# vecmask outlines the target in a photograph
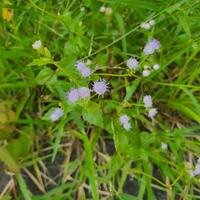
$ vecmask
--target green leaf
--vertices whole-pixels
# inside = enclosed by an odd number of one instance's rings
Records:
[[[139,79],[134,80],[132,83],[133,84],[127,87],[126,88],[126,95],[124,99],[124,101],[129,101],[131,98],[133,94],[136,90],[140,82]]]
[[[41,66],[49,64],[53,64],[53,61],[49,58],[42,58],[44,57],[37,59],[32,60],[34,61],[32,62],[27,65],[28,67],[35,66]]]
[[[52,85],[56,83],[57,79],[55,72],[49,68],[46,67],[40,71],[37,75],[36,78],[36,82],[40,85],[44,85],[48,84]]]
[[[185,105],[178,103],[170,101],[168,102],[169,104],[169,106],[181,112],[186,116],[194,120],[199,123],[200,123],[200,116],[195,112],[188,107],[185,106]]]
[[[31,138],[29,138],[29,137],[25,135],[21,135],[19,138],[11,140],[6,146],[6,148],[13,157],[13,158],[17,160],[20,157],[28,155],[32,142]]]
[[[139,200],[137,197],[126,193],[121,193],[119,196],[120,200]]]
[[[83,119],[91,124],[98,126],[102,128],[104,127],[103,119],[101,110],[100,109],[100,105],[98,105],[98,104],[94,102],[90,102],[89,105],[85,106],[83,112]]]
[[[9,152],[5,147],[0,147],[0,160],[7,165],[8,168],[12,171],[16,173],[20,172],[19,171],[19,167],[17,163],[10,153]]]

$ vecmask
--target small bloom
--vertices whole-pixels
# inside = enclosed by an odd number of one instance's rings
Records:
[[[91,69],[87,67],[84,67],[79,71],[83,77],[89,77],[92,73]]]
[[[85,63],[81,61],[78,61],[76,64],[77,71],[78,69],[79,71],[83,69],[85,67],[86,67]]]
[[[152,26],[148,23],[142,22],[140,25],[140,27],[146,30],[150,29],[151,27]]]
[[[82,99],[90,97],[90,89],[86,87],[81,87],[78,89],[79,97],[80,98],[84,98]]]
[[[53,121],[54,122],[59,120],[61,116],[62,117],[64,115],[64,111],[62,109],[58,108],[57,107],[54,111],[54,112],[51,113],[50,117],[51,121]]]
[[[153,117],[154,119],[157,114],[158,113],[156,108],[151,108],[149,111],[148,116],[149,114],[149,117],[153,119]]]
[[[93,86],[93,90],[99,95],[104,95],[104,94],[108,89],[107,85],[105,81],[106,80],[98,80],[100,81],[96,81]]]
[[[39,40],[35,41],[32,45],[32,48],[36,50],[40,49],[42,45],[42,44],[41,40]]]
[[[156,70],[157,70],[161,67],[160,66],[159,64],[155,64],[154,66],[153,64],[153,69]]]
[[[128,131],[131,129],[131,124],[128,122],[123,124],[123,128]]]
[[[128,123],[129,119],[130,118],[126,115],[124,115],[120,116],[120,120],[119,118],[121,124]]]
[[[160,48],[160,42],[158,40],[154,39],[152,39],[152,40],[148,42],[145,46],[143,50],[143,53],[146,55],[150,55],[154,53],[154,52]]]
[[[156,20],[150,20],[149,23],[150,26],[154,26],[156,22],[154,21]]]
[[[160,42],[158,40],[154,39],[152,39],[149,43],[150,46],[155,50],[159,49],[160,47]]]
[[[104,13],[106,11],[106,7],[105,6],[101,6],[99,10],[100,12]]]
[[[147,69],[146,69],[144,70],[143,71],[143,76],[146,77],[150,75],[151,71]]]
[[[79,90],[77,89],[73,89],[67,94],[67,98],[69,102],[74,103],[79,99]]]
[[[138,66],[138,62],[137,59],[133,58],[129,58],[126,63],[126,64],[129,69],[136,70]]]
[[[143,102],[145,107],[147,108],[151,108],[153,103],[152,104],[152,99],[150,95],[147,95],[143,97]]]
[[[197,163],[195,167],[195,170],[193,172],[194,175],[199,175],[200,173],[200,163]]]
[[[161,143],[161,147],[164,151],[165,150],[168,148],[168,145],[165,143]]]

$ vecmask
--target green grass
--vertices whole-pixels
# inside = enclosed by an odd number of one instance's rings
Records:
[[[61,200],[79,199],[126,200],[183,199],[187,200],[200,199],[199,175],[190,178],[189,168],[194,168],[200,155],[200,62],[199,58],[200,46],[200,2],[196,0],[162,0],[158,1],[120,0],[63,0],[47,1],[31,0],[27,1],[18,0],[8,3],[0,1],[0,152],[0,159],[4,166],[0,169],[0,181],[4,186],[4,190],[0,191],[0,199],[33,200],[44,200],[48,199]],[[105,79],[108,84],[109,90],[104,96],[93,95],[87,100],[81,100],[74,104],[70,104],[66,99],[65,95],[71,88],[83,86],[92,88],[92,83],[100,79]],[[76,62],[81,59],[93,61],[90,67],[94,72],[89,78],[82,78],[75,67]],[[157,38],[161,44],[160,50],[151,56],[143,56],[142,51],[149,38]],[[152,95],[153,104],[158,110],[158,115],[152,120],[148,117],[148,113],[143,104],[143,95]],[[49,117],[55,106],[64,109],[64,116],[56,122],[51,122]],[[132,56],[136,56],[139,60],[139,68],[135,71],[128,70],[126,66],[126,60]],[[151,73],[147,78],[142,76],[143,65],[152,65],[159,62],[160,69]],[[130,118],[132,129],[128,131],[124,130],[119,121],[119,117],[123,114],[127,114]],[[149,30],[140,29],[141,22],[146,22],[152,19],[156,20],[156,25]],[[2,15],[3,9],[8,7],[14,11],[14,16],[9,20],[5,20]],[[3,183],[1,176],[5,172],[9,174],[14,184],[6,188],[7,183]],[[36,40],[41,40],[43,44],[43,50],[33,50],[32,45]],[[112,12],[109,16],[99,11],[102,5],[112,8]],[[160,143],[167,143],[168,148],[163,150]]]

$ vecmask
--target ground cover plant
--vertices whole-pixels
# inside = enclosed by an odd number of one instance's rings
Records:
[[[57,200],[83,199],[126,200],[139,200],[146,199],[151,200],[200,199],[200,145],[199,140],[200,124],[200,62],[199,58],[200,44],[200,0],[162,0],[158,1],[122,0],[48,0],[44,1],[34,0],[25,1],[21,0],[0,2],[0,124],[0,199],[7,200],[11,199],[40,200],[52,199]]]

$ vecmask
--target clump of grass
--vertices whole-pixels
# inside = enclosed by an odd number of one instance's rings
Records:
[[[122,200],[131,199],[199,199],[199,156],[200,152],[199,133],[200,129],[199,78],[199,40],[200,36],[199,27],[199,1],[175,1],[171,0],[164,2],[128,0],[116,1],[34,1],[30,0],[29,3],[5,1],[0,3],[1,12],[0,39],[0,77],[0,160],[4,165],[1,169],[0,173],[9,177],[10,181],[4,183],[0,177],[3,186],[0,195],[1,199],[31,199],[35,200],[46,199],[118,199]]]

